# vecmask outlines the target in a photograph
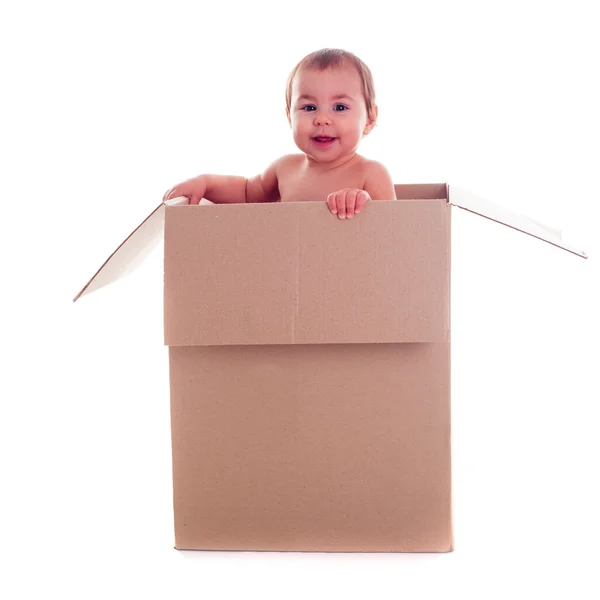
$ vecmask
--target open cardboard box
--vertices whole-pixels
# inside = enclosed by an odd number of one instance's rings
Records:
[[[557,231],[446,184],[396,185],[397,200],[370,202],[360,216],[343,222],[331,216],[325,202],[188,206],[187,198],[162,203],[116,250],[74,300],[130,272],[164,235],[164,311],[165,343],[169,348],[175,538],[176,549],[404,552],[443,552],[452,550],[450,402],[450,292],[451,214],[456,206],[518,230],[585,258],[586,254],[564,242]]]

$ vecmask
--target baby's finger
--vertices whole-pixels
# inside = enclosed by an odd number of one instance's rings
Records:
[[[362,190],[357,194],[355,212],[357,214],[359,213],[368,200],[370,200],[370,196],[367,191]]]
[[[327,203],[330,210],[333,214],[337,213],[336,197],[336,193],[332,193],[328,195],[327,199]]]
[[[171,193],[176,188],[171,188],[164,194],[163,198],[163,202],[169,199],[169,197]]]
[[[342,219],[346,219],[346,200],[347,190],[339,190],[336,195],[336,202],[338,218]]]
[[[357,190],[351,190],[347,192],[346,199],[346,210],[348,220],[354,216],[356,201],[358,192]]]

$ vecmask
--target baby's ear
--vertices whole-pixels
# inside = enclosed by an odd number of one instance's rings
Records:
[[[372,109],[369,113],[366,125],[363,132],[363,135],[366,135],[371,132],[374,127],[375,127],[378,115],[378,109],[377,105],[373,105]]]

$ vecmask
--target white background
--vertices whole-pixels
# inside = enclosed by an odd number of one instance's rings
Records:
[[[600,598],[597,570],[599,561],[598,424],[599,143],[598,24],[591,2],[395,2],[239,2],[55,2],[4,2],[0,11],[2,259],[2,304],[0,590],[2,598],[438,598]],[[360,148],[364,155],[384,162],[397,183],[446,181],[563,230],[566,239],[588,251],[589,261],[467,213],[454,212],[453,279],[453,440],[455,552],[441,555],[182,552],[173,551],[167,353],[162,340],[161,252],[157,250],[134,276],[72,304],[71,300],[104,259],[175,183],[202,172],[254,175],[280,154],[295,151],[284,113],[284,84],[289,71],[304,54],[322,47],[342,47],[358,53],[374,72],[380,110],[379,125]]]

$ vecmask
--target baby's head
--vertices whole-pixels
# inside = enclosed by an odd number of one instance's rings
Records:
[[[286,91],[286,113],[293,132],[295,143],[304,153],[318,162],[336,162],[354,154],[362,137],[370,132],[375,125],[378,113],[371,70],[357,57],[348,51],[334,49],[323,49],[312,53],[301,60],[292,71],[288,79]]]

